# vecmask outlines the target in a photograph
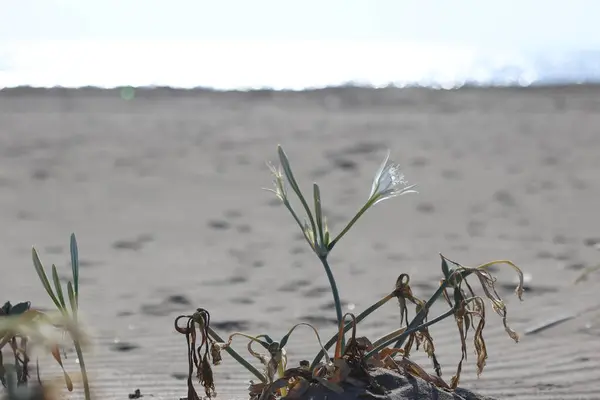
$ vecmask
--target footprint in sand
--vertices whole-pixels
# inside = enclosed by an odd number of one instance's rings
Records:
[[[142,249],[146,243],[148,243],[154,240],[153,236],[150,234],[140,234],[137,238],[131,239],[123,239],[115,241],[112,245],[113,249],[118,250],[123,250],[138,251]]]
[[[178,294],[169,296],[160,303],[156,304],[146,304],[142,305],[140,309],[141,313],[146,315],[153,316],[167,316],[174,312],[180,312],[188,309],[192,306],[192,302],[186,297]]]

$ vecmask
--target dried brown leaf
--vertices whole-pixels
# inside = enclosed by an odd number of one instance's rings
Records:
[[[393,357],[399,354],[404,356],[404,349],[400,348],[385,348],[380,351],[378,355],[379,359],[384,359],[387,357]]]
[[[406,372],[412,375],[420,378],[428,382],[433,384],[438,387],[446,389],[451,389],[450,387],[441,377],[429,374],[424,369],[414,362],[407,358],[403,358],[399,360],[395,360],[399,367],[403,368]]]
[[[372,348],[374,348],[394,337],[399,335],[403,333],[408,328],[404,327],[395,330],[394,331],[387,334],[378,339],[372,344]],[[368,352],[372,349],[367,349]]]
[[[336,368],[334,374],[328,381],[336,383],[343,382],[347,379],[350,374],[351,370],[346,359],[339,358],[332,361]]]
[[[342,345],[344,337],[344,330],[346,317],[349,316],[352,318],[352,329],[351,338],[349,342],[355,341],[356,335],[356,324],[357,326],[356,317],[351,313],[346,313],[343,317],[339,324],[338,329],[338,338],[336,342],[336,345],[334,354],[334,358],[342,358]]]
[[[415,336],[416,336],[415,333],[411,333],[413,334],[410,334],[408,339],[404,347],[404,356],[409,358],[412,347],[414,344],[416,339]]]
[[[262,392],[267,384],[266,384],[262,382],[255,383],[251,382],[248,388],[248,389],[250,396],[259,396]]]
[[[209,398],[216,396],[216,390],[214,382],[214,378],[212,368],[206,353],[202,359],[201,366],[198,370],[198,378],[203,387],[204,387],[206,396]]]
[[[265,385],[260,395],[259,400],[270,400],[275,399],[275,393],[280,390],[287,387],[289,384],[289,380],[286,378],[281,378],[276,380],[269,384]]]
[[[479,315],[480,319],[474,335],[474,345],[477,356],[477,373],[478,377],[482,372],[486,364],[487,356],[487,350],[483,336],[483,330],[485,326],[485,308],[481,304]]]
[[[61,368],[64,375],[65,383],[66,387],[69,392],[73,391],[73,385],[72,381],[70,377],[66,371],[63,364],[60,353],[60,349],[58,345],[54,345],[53,347],[52,345],[51,353],[54,358],[57,362]]]
[[[308,391],[310,384],[306,379],[302,378],[296,378],[292,383],[289,388],[288,395],[285,397],[288,399],[302,399],[305,394]]]
[[[396,282],[396,291],[395,291],[399,306],[400,312],[400,325],[403,326],[405,322],[408,323],[408,312],[406,304],[406,299],[410,296],[412,296],[412,292],[409,285],[410,277],[406,274],[401,274],[398,278]]]
[[[465,310],[465,306],[464,301],[459,307],[458,311],[455,314],[455,318],[457,325],[459,333],[461,344],[461,358],[458,364],[456,373],[451,379],[450,385],[452,389],[456,389],[459,383],[462,370],[463,361],[467,359],[466,331],[466,330],[462,325],[466,325],[468,330],[468,326],[466,322],[465,317],[468,315]]]
[[[254,340],[250,340],[248,343],[247,347],[250,354],[254,357],[258,359],[265,367],[268,365],[269,361],[269,357],[266,355],[257,352],[253,350],[252,346],[254,342]],[[230,340],[231,342],[231,337]]]
[[[492,307],[496,313],[502,317],[503,324],[506,332],[515,342],[519,342],[519,335],[511,328],[509,326],[507,322],[507,312],[506,307],[496,290],[494,285],[496,280],[489,273],[489,272],[483,269],[476,269],[472,272],[476,274],[480,281],[483,290],[486,296],[492,302]]]

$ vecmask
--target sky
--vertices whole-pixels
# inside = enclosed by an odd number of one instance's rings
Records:
[[[596,0],[433,0],[309,0],[297,1],[275,0],[17,0],[0,0],[0,41],[25,40],[97,39],[104,40],[284,40],[379,40],[458,44],[478,47],[527,48],[557,48],[600,49],[600,25],[597,20],[600,10],[600,1]]]

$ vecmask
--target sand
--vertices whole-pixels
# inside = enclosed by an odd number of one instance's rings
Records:
[[[367,213],[333,251],[330,260],[347,310],[360,311],[390,291],[399,273],[409,273],[415,294],[426,299],[434,290],[441,273],[438,252],[471,267],[495,259],[511,259],[526,272],[528,280],[524,303],[514,297],[514,274],[508,269],[497,270],[500,292],[508,304],[510,324],[522,335],[517,345],[503,331],[500,319],[489,308],[486,330],[489,359],[483,375],[477,380],[471,347],[461,386],[495,398],[542,399],[593,399],[600,393],[600,318],[597,276],[576,286],[572,284],[583,268],[600,263],[600,253],[592,246],[600,237],[600,132],[600,87],[568,87],[527,89],[464,89],[453,91],[342,88],[299,93],[225,93],[163,89],[137,90],[134,100],[123,100],[118,90],[17,89],[0,91],[0,247],[2,300],[31,300],[35,306],[50,307],[32,266],[30,248],[35,245],[48,268],[53,262],[68,277],[69,234],[77,234],[81,260],[81,312],[97,343],[88,358],[95,391],[103,399],[123,399],[137,388],[147,397],[172,400],[186,395],[186,339],[173,331],[173,318],[203,306],[211,311],[214,328],[225,335],[237,329],[279,337],[295,322],[310,319],[328,339],[335,331],[332,299],[324,272],[284,208],[263,188],[272,184],[265,160],[277,161],[276,145],[283,144],[302,187],[308,190],[313,180],[319,183],[331,230],[337,233],[367,199],[373,175],[388,149],[420,192],[381,203]],[[246,398],[248,375],[228,356],[216,370],[219,399]],[[460,352],[454,323],[448,320],[432,330],[446,380],[453,375]],[[393,301],[358,332],[374,339],[399,325],[397,306]],[[311,358],[318,346],[308,330],[299,330],[290,342],[291,363]],[[77,372],[74,354],[66,361],[68,370]],[[421,355],[415,358],[431,371],[431,364]]]

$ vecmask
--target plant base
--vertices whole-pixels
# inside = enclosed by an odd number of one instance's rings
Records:
[[[344,393],[336,393],[328,389],[321,385],[313,385],[302,395],[301,399],[324,400],[428,400],[432,399],[441,400],[496,400],[492,398],[474,393],[464,389],[458,389],[452,393],[439,388],[429,383],[422,379],[406,374],[402,374],[388,369],[380,368],[373,368],[368,372],[374,381],[384,390],[384,394],[370,386],[359,387],[344,383],[341,385],[344,389]]]

